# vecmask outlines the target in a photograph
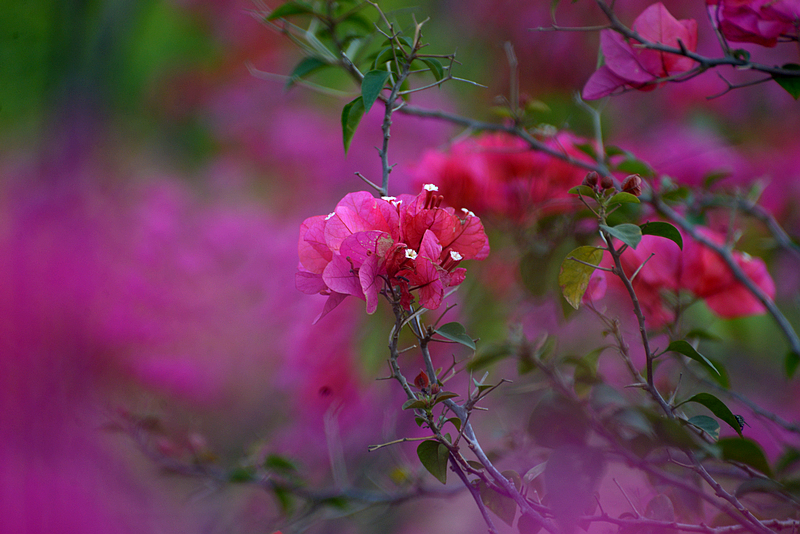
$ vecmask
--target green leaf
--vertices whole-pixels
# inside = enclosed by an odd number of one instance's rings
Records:
[[[373,104],[380,94],[390,76],[390,72],[383,70],[372,70],[365,74],[361,84],[362,100],[365,113],[369,111]]]
[[[411,409],[424,409],[429,407],[427,401],[423,399],[410,399],[406,401],[402,406],[402,410]]]
[[[275,497],[279,504],[282,511],[285,515],[291,514],[294,505],[292,493],[286,488],[279,486],[273,486],[273,492]]]
[[[603,250],[597,247],[589,246],[581,246],[570,252],[562,263],[558,277],[558,283],[562,290],[563,296],[573,308],[578,309],[595,267],[601,262],[603,255]]]
[[[597,160],[595,150],[593,145],[589,143],[583,143],[579,144],[572,145],[576,148],[587,155],[593,160]]]
[[[594,198],[595,194],[593,189],[587,185],[579,185],[571,188],[568,191],[569,194],[578,194],[589,197]]]
[[[626,157],[625,159],[615,166],[615,170],[629,174],[638,174],[643,177],[652,177],[655,175],[655,171],[645,162],[634,157]]]
[[[251,467],[238,467],[231,471],[228,475],[228,481],[234,483],[245,483],[254,480],[255,476],[255,470]]]
[[[800,461],[800,450],[789,446],[786,451],[777,459],[775,466],[775,471],[779,473],[783,473]]]
[[[699,415],[693,417],[688,420],[688,423],[706,432],[715,440],[719,439],[720,424],[714,419],[704,415]]]
[[[316,57],[311,56],[305,58],[297,64],[293,70],[289,75],[289,79],[286,84],[285,88],[288,89],[294,85],[296,81],[304,77],[329,65],[328,63]]]
[[[263,464],[266,469],[288,472],[297,472],[297,466],[291,461],[282,456],[271,454],[268,455]]]
[[[696,449],[698,445],[696,441],[695,435],[687,430],[685,422],[675,419],[669,419],[659,416],[655,416],[651,421],[655,435],[662,443],[673,446],[685,449]]]
[[[481,499],[487,508],[499,517],[502,521],[511,526],[515,517],[517,506],[515,501],[507,496],[503,495],[487,486],[483,481],[479,481],[479,492]]]
[[[271,21],[279,18],[283,18],[294,15],[309,14],[313,14],[314,12],[313,6],[303,1],[293,0],[282,5],[273,10],[267,17],[267,20]]]
[[[393,46],[387,46],[380,51],[377,55],[373,64],[375,70],[382,66],[387,62],[394,60]]]
[[[342,496],[335,496],[321,499],[319,504],[330,506],[339,510],[346,510],[349,505],[347,498]]]
[[[731,171],[715,171],[717,172],[712,172],[705,176],[703,183],[703,188],[708,190],[719,181],[731,176]]]
[[[454,398],[459,396],[459,394],[452,392],[440,392],[436,397],[434,400],[434,405],[449,399]]]
[[[375,31],[375,27],[374,22],[362,13],[356,12],[346,18],[341,22],[346,22],[351,23],[365,31],[368,35]]]
[[[447,422],[449,422],[455,426],[456,430],[460,432],[462,420],[457,417],[447,418]]]
[[[642,232],[640,227],[634,224],[628,223],[624,223],[611,227],[601,224],[599,225],[601,229],[631,247],[635,249],[641,240],[642,236]]]
[[[752,478],[747,480],[746,480],[735,489],[735,496],[738,498],[750,493],[759,493],[778,494],[782,493],[786,490],[783,485],[773,480],[762,478]]]
[[[648,222],[640,225],[642,235],[652,235],[666,238],[671,240],[677,244],[682,251],[683,241],[682,236],[676,227],[669,223],[658,221]]]
[[[470,336],[466,332],[464,326],[457,322],[452,322],[444,325],[435,330],[436,333],[447,339],[464,345],[476,351],[476,345]]]
[[[785,365],[785,371],[788,378],[792,378],[797,369],[800,364],[800,355],[799,355],[791,351],[787,353],[784,363]]]
[[[612,196],[609,201],[609,205],[628,203],[634,203],[639,204],[640,200],[634,195],[630,193],[624,192],[620,192]]]
[[[629,152],[615,145],[605,145],[605,152],[607,157],[612,157],[622,155],[629,155]]]
[[[686,338],[695,338],[704,340],[717,342],[722,341],[721,337],[708,331],[701,328],[695,328],[686,333]]]
[[[436,441],[430,440],[421,442],[417,449],[418,456],[423,466],[436,478],[443,484],[446,484],[447,468],[447,464],[449,457],[449,452],[446,446]]]
[[[709,359],[701,354],[690,344],[684,340],[677,340],[670,343],[666,350],[672,352],[676,352],[686,356],[700,363],[718,375],[721,376],[720,372]]]
[[[362,97],[358,97],[344,106],[342,111],[341,120],[343,131],[343,138],[345,154],[347,154],[350,145],[354,134],[365,111]]]
[[[716,382],[724,388],[729,389],[730,387],[730,379],[727,370],[721,362],[717,359],[707,358],[714,366],[719,372],[719,375],[711,373],[710,378]]]
[[[691,196],[691,191],[686,187],[677,187],[661,193],[661,199],[665,201],[675,203],[680,202],[684,202]]]
[[[770,477],[773,475],[763,450],[757,443],[747,438],[739,438],[728,438],[720,439],[717,443],[722,452],[722,459],[728,461],[735,461],[752,467]]]
[[[800,96],[800,73],[799,71],[797,76],[774,74],[773,79],[791,95],[796,101]],[[800,65],[789,63],[782,66],[783,69],[800,71],[800,66]]]
[[[678,406],[691,402],[700,404],[706,407],[716,416],[725,422],[741,436],[741,426],[734,415],[726,405],[715,396],[708,393],[699,393],[680,403]]]
[[[436,81],[440,81],[444,76],[444,69],[440,61],[434,58],[425,58],[420,60],[427,65],[436,80]]]

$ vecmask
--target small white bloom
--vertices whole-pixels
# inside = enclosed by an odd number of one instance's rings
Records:
[[[425,184],[423,187],[424,190],[429,191],[438,191],[438,187],[436,185],[432,184]]]
[[[325,220],[329,220],[331,218],[335,215],[335,212],[332,212],[326,216]]]
[[[382,199],[388,202],[394,203],[392,202],[396,200],[396,197],[392,196],[383,196]]]
[[[461,210],[468,216],[473,217],[475,216],[474,212],[471,211],[466,208],[462,208]]]
[[[463,257],[461,254],[456,251],[451,250],[450,253],[451,258],[455,261],[459,261],[463,259]]]
[[[417,253],[412,249],[406,248],[405,250],[405,254],[406,258],[414,260],[417,256]]]

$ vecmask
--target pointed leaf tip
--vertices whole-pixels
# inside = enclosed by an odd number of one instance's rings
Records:
[[[369,111],[383,89],[390,75],[389,71],[383,70],[372,70],[365,74],[361,84],[362,100],[365,113]]]
[[[603,258],[603,250],[597,247],[589,246],[581,246],[570,252],[562,263],[558,277],[558,283],[562,290],[563,296],[573,308],[578,309],[588,286],[590,278],[596,267]]]
[[[345,154],[347,154],[354,134],[365,111],[364,105],[362,97],[358,97],[344,106],[342,111],[341,120],[343,132],[343,138]]]

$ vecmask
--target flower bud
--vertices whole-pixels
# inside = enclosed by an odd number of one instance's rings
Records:
[[[613,186],[613,180],[610,176],[604,175],[600,180],[600,185],[602,189],[611,189]]]
[[[441,388],[439,384],[437,383],[433,383],[430,388],[431,394],[433,395],[437,395],[441,390]]]
[[[642,182],[641,178],[637,175],[629,175],[623,182],[622,187],[622,191],[626,192],[638,197],[642,194]]]
[[[582,183],[582,185],[586,185],[592,188],[596,188],[599,182],[599,175],[596,171],[592,171],[587,174]]]
[[[428,387],[430,383],[429,378],[425,372],[421,370],[419,374],[414,378],[414,384],[418,389],[422,390]]]

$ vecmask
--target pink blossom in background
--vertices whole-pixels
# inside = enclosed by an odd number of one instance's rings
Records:
[[[690,239],[685,246],[681,279],[681,285],[698,297],[703,299],[710,309],[721,317],[730,318],[740,317],[764,313],[766,308],[749,292],[744,285],[735,279],[733,273],[715,252]],[[769,299],[775,299],[775,285],[762,259],[750,256],[734,250],[734,258],[749,279],[766,294]],[[698,233],[718,244],[724,244],[723,236],[710,230],[699,228]]]
[[[800,18],[800,4],[795,0],[706,0],[707,7],[712,21],[726,39],[733,42],[746,42],[768,47],[775,47],[781,35],[793,33],[796,37],[796,29],[794,25]]]
[[[721,317],[730,318],[742,317],[764,313],[765,309],[734,275],[717,253],[685,235],[683,252],[673,241],[661,237],[645,235],[636,249],[628,249],[620,256],[625,273],[630,277],[646,261],[634,280],[633,285],[650,328],[658,328],[674,320],[674,311],[664,299],[662,292],[676,293],[685,289],[695,297],[704,301],[713,312]],[[733,254],[737,263],[751,280],[772,300],[775,296],[775,285],[762,259],[734,250]],[[697,227],[697,232],[719,244],[724,243],[724,236],[706,228]],[[612,276],[609,281],[618,292],[625,292],[620,282]],[[610,259],[604,257],[603,266],[611,267]]]
[[[674,320],[674,312],[663,300],[662,291],[678,292],[682,264],[682,253],[678,246],[672,241],[659,237],[645,235],[636,249],[630,248],[623,253],[620,259],[625,273],[630,278],[646,259],[648,263],[640,270],[632,284],[650,328],[659,328]],[[627,298],[627,294],[618,278],[608,273],[607,278],[610,286]],[[611,259],[605,256],[602,266],[612,267]]]
[[[586,171],[549,155],[532,151],[523,140],[506,134],[483,134],[481,136],[456,143],[446,152],[428,150],[414,168],[415,182],[419,184],[432,181],[439,185],[448,203],[457,208],[467,206],[478,214],[510,219],[519,222],[531,217],[563,212],[574,206],[573,198],[566,192],[572,187],[581,183]],[[560,133],[543,141],[548,147],[579,160],[589,162],[588,156],[576,147],[586,141],[567,133]]]
[[[367,414],[381,427],[384,387],[364,401],[366,386],[356,370],[354,334],[359,314],[342,312],[330,323],[340,336],[336,342],[307,327],[318,310],[316,302],[298,297],[289,281],[294,274],[297,237],[294,221],[276,221],[261,205],[229,190],[208,200],[174,176],[158,174],[133,182],[121,168],[68,151],[63,159],[6,164],[0,194],[0,328],[0,368],[4,386],[0,392],[0,510],[3,528],[11,532],[175,532],[199,530],[220,519],[186,505],[188,486],[177,486],[137,451],[131,436],[102,431],[119,409],[173,418],[176,425],[200,425],[211,448],[243,450],[258,437],[253,429],[288,432],[301,420],[317,432],[330,406],[335,402],[341,422],[365,420]],[[315,465],[326,465],[312,446],[287,449],[294,459],[310,453]],[[221,495],[201,501],[229,507],[228,518],[238,509]],[[181,409],[196,414],[188,421],[178,422]],[[164,440],[164,453],[176,448]]]
[[[604,63],[589,79],[583,89],[582,97],[591,100],[610,95],[620,89],[652,90],[657,86],[655,82],[660,79],[685,72],[693,68],[695,62],[687,57],[660,51],[638,48],[619,33],[612,30],[602,30],[600,40]],[[694,19],[676,20],[661,3],[655,3],[642,12],[633,23],[632,28],[643,40],[677,48],[682,45],[686,50],[695,51],[697,46],[697,24]]]

